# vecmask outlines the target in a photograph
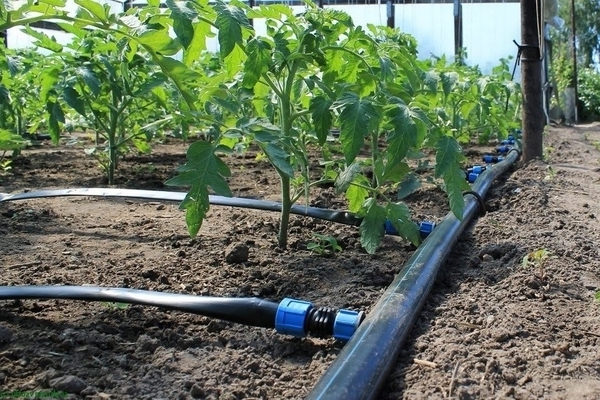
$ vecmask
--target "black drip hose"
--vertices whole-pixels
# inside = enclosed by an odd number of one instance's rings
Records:
[[[109,288],[90,286],[0,286],[0,300],[25,299],[56,299],[113,302],[117,302],[150,306],[191,313],[257,327],[274,328],[279,303],[272,302],[257,298],[226,298],[199,296],[122,288]]]
[[[180,202],[184,200],[186,193],[178,192],[128,189],[100,188],[75,188],[71,189],[40,190],[29,192],[13,194],[0,193],[0,202],[51,197],[76,196],[107,197],[113,197],[134,198]],[[294,204],[291,209],[291,213],[298,215],[311,217],[354,226],[360,225],[361,219],[346,211],[332,210]],[[278,212],[283,208],[280,202],[244,198],[210,195],[209,200],[210,205],[228,206]]]

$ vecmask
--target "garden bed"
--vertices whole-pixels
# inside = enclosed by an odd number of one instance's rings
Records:
[[[600,306],[594,302],[594,292],[600,289],[598,254],[597,189],[600,129],[599,125],[576,128],[552,128],[545,141],[554,149],[549,155],[549,164],[534,161],[494,185],[487,202],[491,211],[469,227],[451,255],[384,388],[381,399],[445,397],[592,398],[600,388],[600,365],[597,348],[600,332]],[[212,296],[257,297],[278,301],[286,296],[306,300],[318,305],[369,311],[415,249],[397,237],[387,236],[375,256],[360,249],[358,228],[293,216],[288,250],[277,247],[278,214],[213,206],[197,238],[190,239],[178,204],[125,199],[57,198],[0,204],[0,264],[3,285],[56,284],[125,287]],[[342,344],[331,339],[295,338],[279,335],[270,329],[249,327],[200,316],[139,306],[120,307],[108,304],[52,300],[38,301],[0,301],[0,389],[7,392],[58,390],[76,393],[75,398],[304,398],[338,354]],[[44,146],[23,151],[8,175],[2,176],[0,190],[5,193],[52,187],[95,187],[106,186],[94,160],[76,148]],[[185,160],[186,144],[174,141],[157,146],[151,156],[127,156],[119,166],[116,187],[169,190],[162,185]],[[231,186],[234,196],[278,200],[279,180],[267,163],[256,162],[252,153],[226,159],[232,170]],[[415,219],[439,221],[448,211],[444,192],[432,184],[407,198]],[[333,236],[344,250],[328,258],[305,249],[315,239],[313,233]],[[327,187],[318,189],[311,198],[311,206],[343,209],[345,204]],[[545,265],[543,278],[536,268],[522,268],[521,261],[528,252],[545,249],[553,255]],[[469,153],[476,156],[484,150],[476,147]]]

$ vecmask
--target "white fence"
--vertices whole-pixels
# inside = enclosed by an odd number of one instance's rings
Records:
[[[499,60],[515,54],[517,49],[512,40],[520,41],[520,3],[464,3],[462,7],[463,15],[463,45],[466,49],[467,55],[466,62],[470,65],[478,65],[487,74],[495,66],[499,64]],[[452,4],[395,4],[395,24],[401,31],[411,34],[417,39],[420,58],[445,55],[452,60],[454,53],[454,17]],[[338,5],[329,7],[345,11],[352,17],[355,25],[365,25],[369,23],[376,25],[386,25],[387,13],[385,4],[380,5]],[[23,48],[32,46],[32,40],[17,27],[8,31],[8,45],[12,48]],[[63,32],[43,30],[48,34],[55,37],[59,43],[69,42],[69,34]],[[122,10],[122,2],[114,0],[95,0],[102,3],[108,3],[115,12]],[[258,35],[264,35],[267,27],[258,20],[254,20],[254,25]],[[215,37],[207,42],[209,51],[217,51],[219,46]],[[303,10],[302,6],[291,7],[299,12]],[[515,79],[519,79],[519,68]]]

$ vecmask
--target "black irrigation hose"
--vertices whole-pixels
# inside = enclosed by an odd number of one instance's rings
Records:
[[[459,220],[450,212],[417,250],[379,300],[335,360],[309,394],[307,399],[375,399],[396,361],[398,354],[432,287],[437,274],[463,230],[480,209],[478,198],[472,194],[466,194],[463,219]],[[493,181],[506,171],[519,157],[519,151],[515,149],[509,152],[504,161],[484,171],[474,183],[472,190],[484,198]]]
[[[91,286],[0,286],[0,300],[31,299],[54,299],[115,302],[151,306],[201,315],[251,326],[274,328],[280,333],[302,337],[309,334],[321,338],[332,336],[341,341],[347,341],[354,333],[364,318],[363,312],[327,307],[316,308],[310,302],[286,298],[277,303],[257,298],[231,298],[200,296],[123,288],[110,288]]]
[[[103,188],[77,188],[73,189],[62,189],[42,190],[13,194],[0,193],[0,202],[33,199],[38,198],[72,196],[109,197],[115,197],[134,198],[180,202],[184,200],[186,193],[178,192],[125,189]],[[294,204],[290,212],[297,215],[307,216],[344,224],[356,226],[360,225],[361,219],[346,211],[331,210]],[[281,211],[281,203],[271,201],[243,198],[209,195],[209,203],[213,205],[238,207],[277,212]]]
[[[0,286],[0,300],[21,299],[58,299],[111,302],[117,302],[157,307],[202,315],[247,325],[270,328],[275,327],[275,318],[279,304],[257,298],[231,298],[209,297],[121,288],[109,288],[90,286]]]

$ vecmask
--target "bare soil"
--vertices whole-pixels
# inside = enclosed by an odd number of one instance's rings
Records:
[[[433,399],[437,398],[600,399],[600,304],[593,299],[600,286],[599,250],[600,124],[571,127],[549,127],[545,140],[547,159],[520,166],[495,184],[486,199],[489,212],[470,225],[449,258],[379,397],[383,399]],[[276,244],[278,214],[213,206],[197,238],[190,239],[178,204],[124,199],[54,198],[0,204],[0,285],[90,285],[124,287],[211,296],[258,297],[278,301],[287,296],[312,301],[315,305],[364,310],[367,314],[415,249],[397,237],[387,237],[376,255],[367,255],[360,247],[357,228],[293,216],[289,248],[281,251]],[[303,399],[344,346],[332,339],[292,338],[265,328],[249,327],[200,316],[133,305],[123,309],[104,304],[58,300],[29,300],[25,301],[0,301],[0,397],[9,398],[35,391],[79,399]],[[91,187],[107,186],[93,158],[86,157],[80,148],[45,145],[27,150],[14,161],[12,171],[0,176],[0,192],[8,193],[42,188]],[[185,160],[186,143],[174,141],[156,146],[151,156],[127,156],[120,165],[116,187],[169,190],[163,184]],[[250,154],[228,158],[233,174],[230,184],[235,196],[277,200],[278,180],[269,167]],[[443,191],[429,185],[408,198],[416,220],[430,219],[439,222],[448,211]],[[334,236],[344,249],[333,257],[323,257],[306,250],[307,243],[314,241],[313,232]],[[331,188],[320,188],[311,199],[311,206],[345,208]],[[522,267],[523,256],[541,249],[552,254],[542,266]],[[231,257],[240,248],[248,249],[248,257]],[[476,159],[485,149],[475,147],[468,152]]]

